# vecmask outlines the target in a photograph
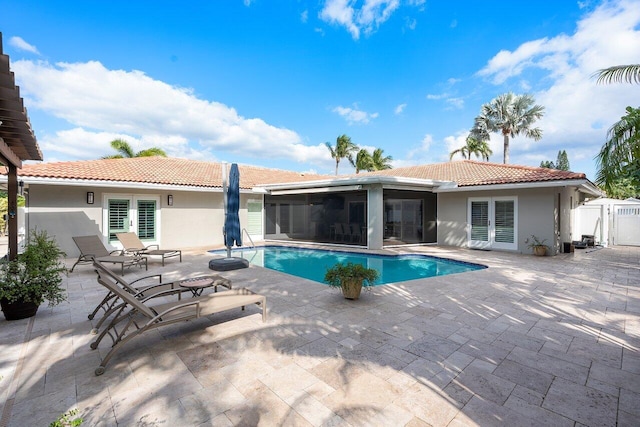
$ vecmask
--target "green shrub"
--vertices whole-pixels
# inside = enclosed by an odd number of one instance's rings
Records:
[[[39,305],[45,300],[49,301],[49,305],[56,305],[66,299],[65,289],[61,286],[63,279],[61,274],[67,270],[61,259],[66,255],[59,247],[54,238],[49,236],[46,231],[33,230],[28,236],[26,240],[23,253],[18,255],[15,260],[2,262],[0,266],[0,298],[5,299],[12,303],[17,301],[32,302]]]

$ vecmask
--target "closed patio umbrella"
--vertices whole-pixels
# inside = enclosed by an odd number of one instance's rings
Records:
[[[227,254],[229,258],[231,255],[231,249],[235,243],[236,246],[242,246],[242,238],[239,217],[239,200],[240,196],[239,181],[240,176],[237,164],[233,163],[231,166],[229,177],[229,186],[227,190],[227,203],[224,229],[225,233],[225,245],[227,248]]]
[[[242,233],[240,225],[239,216],[240,185],[239,180],[240,176],[237,164],[232,164],[229,176],[229,181],[227,186],[226,163],[223,163],[222,167],[223,179],[223,189],[225,216],[223,231],[223,236],[227,254],[226,258],[218,258],[210,260],[209,265],[210,270],[223,271],[232,270],[249,267],[249,263],[246,259],[238,257],[231,257],[231,250],[234,244],[238,246],[242,246]]]

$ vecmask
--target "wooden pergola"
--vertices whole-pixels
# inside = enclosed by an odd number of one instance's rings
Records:
[[[26,160],[43,160],[42,153],[38,145],[19,91],[19,87],[15,85],[14,73],[10,69],[10,63],[9,56],[3,53],[2,33],[0,33],[0,161],[7,169],[8,210],[7,215],[8,243],[8,257],[11,261],[17,256],[18,248],[18,230],[17,207],[18,181],[17,170],[22,167],[22,162]]]

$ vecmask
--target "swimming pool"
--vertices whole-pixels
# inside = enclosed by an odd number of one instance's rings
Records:
[[[379,285],[423,278],[459,273],[487,268],[487,266],[424,255],[379,255],[330,250],[311,249],[276,246],[267,246],[248,249],[234,249],[232,255],[246,259],[252,264],[322,283],[326,270],[339,262],[349,262],[359,263],[377,270],[381,275],[374,285]]]

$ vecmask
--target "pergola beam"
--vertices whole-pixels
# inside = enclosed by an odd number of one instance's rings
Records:
[[[18,252],[18,229],[17,206],[18,180],[17,170],[22,167],[23,160],[42,160],[43,158],[21,97],[19,87],[15,85],[14,73],[10,69],[10,63],[9,56],[3,53],[2,40],[2,35],[0,32],[0,123],[0,162],[8,168],[8,212],[7,216],[8,240],[8,259],[15,259]]]

